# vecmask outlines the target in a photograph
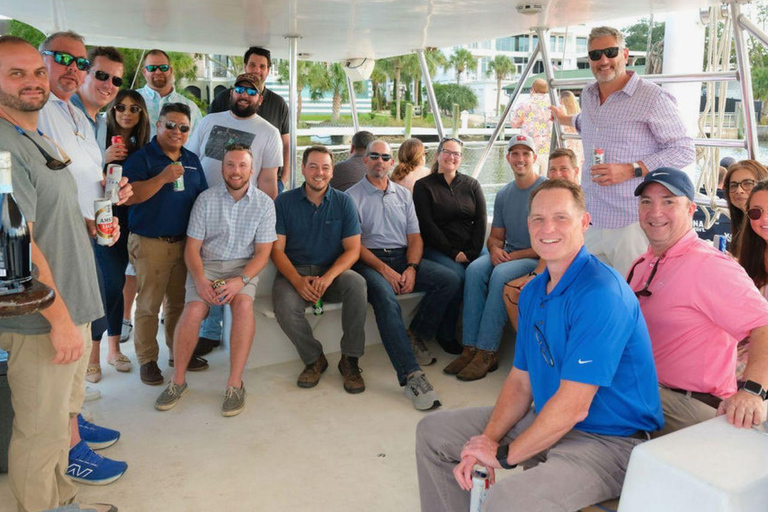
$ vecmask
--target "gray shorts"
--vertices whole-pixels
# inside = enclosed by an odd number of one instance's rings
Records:
[[[212,281],[219,279],[226,279],[234,277],[239,278],[250,259],[237,259],[239,260],[219,261],[203,261],[203,267],[204,273],[206,278]],[[196,301],[204,302],[199,296],[193,279],[191,273],[187,272],[185,303]],[[249,283],[237,294],[245,294],[253,300],[256,295],[256,290],[258,281],[258,277],[253,277]]]

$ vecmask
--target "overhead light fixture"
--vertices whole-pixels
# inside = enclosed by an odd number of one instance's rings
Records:
[[[542,13],[544,9],[541,4],[520,4],[516,6],[517,12],[521,14],[530,15],[534,15]]]

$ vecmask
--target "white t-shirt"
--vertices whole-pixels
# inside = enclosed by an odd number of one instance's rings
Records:
[[[96,139],[94,131],[88,119],[80,109],[58,98],[54,94],[50,94],[49,100],[40,112],[38,123],[38,128],[57,143],[71,159],[71,163],[67,168],[73,176],[77,185],[78,193],[78,199],[83,216],[88,219],[94,219],[94,200],[104,197],[104,189],[101,183],[103,176],[103,156]]]
[[[279,131],[268,122],[256,114],[248,118],[237,118],[229,111],[206,115],[189,137],[186,147],[200,158],[210,189],[223,182],[222,171],[222,161],[225,147],[232,143],[239,143],[250,147],[253,154],[253,174],[251,182],[256,187],[258,176],[263,168],[275,168],[283,165],[282,150],[282,141]]]

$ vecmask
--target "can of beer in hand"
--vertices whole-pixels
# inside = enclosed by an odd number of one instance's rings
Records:
[[[318,299],[316,303],[312,305],[313,313],[315,316],[319,316],[323,314],[323,312],[324,312],[322,299]]]
[[[215,290],[222,286],[226,284],[226,280],[222,279],[218,279],[214,281],[213,280],[212,287]]]
[[[605,150],[602,148],[595,148],[593,154],[593,165],[597,165],[604,164],[605,162]]]
[[[110,199],[113,204],[117,203],[119,200],[119,193],[120,183],[122,176],[122,166],[117,164],[108,164],[106,174],[105,198]]]
[[[726,235],[714,235],[713,241],[713,245],[721,252],[726,252],[727,248],[727,240],[725,236]]]
[[[123,137],[119,135],[116,135],[111,137],[111,145],[122,144],[124,143]]]
[[[470,507],[469,512],[480,512],[482,503],[484,501],[490,484],[489,473],[485,467],[478,465],[474,465],[472,473],[472,486],[470,500]]]
[[[112,203],[109,198],[101,198],[94,201],[95,220],[96,230],[96,238],[98,245],[107,246],[113,243],[113,224]]]
[[[184,175],[183,174],[177,178],[173,183],[173,188],[175,192],[185,191],[184,179]],[[173,162],[173,165],[179,165],[181,166],[184,165],[180,162]]]

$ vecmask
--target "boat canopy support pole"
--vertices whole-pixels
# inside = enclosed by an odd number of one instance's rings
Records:
[[[355,133],[359,132],[359,123],[355,92],[354,88],[354,84],[350,77],[346,76],[347,82],[349,98],[353,123]]]
[[[541,38],[534,47],[528,58],[528,62],[513,92],[509,97],[504,111],[500,117],[496,126],[472,174],[473,178],[477,179],[503,126],[523,88],[524,84],[531,74],[535,62],[540,52]]]
[[[439,138],[442,140],[444,136],[444,130],[439,109],[434,91],[432,81],[427,64],[423,48],[416,51],[426,89],[431,111],[432,111]]]
[[[743,102],[742,103],[744,115],[744,133],[748,158],[755,160],[758,146],[755,114],[754,107],[750,65],[747,50],[740,4],[734,1],[730,3],[730,9],[731,19],[733,20],[734,38],[739,76],[739,81]],[[762,42],[762,38],[758,37]]]
[[[745,16],[742,13],[736,21],[740,26],[763,44],[763,46],[768,47],[768,37],[760,28],[755,25]]]
[[[552,84],[554,77],[554,72],[548,49],[549,39],[549,30],[545,27],[537,27],[536,31],[538,38],[541,51],[542,61],[548,85],[549,83],[548,91],[551,105],[559,106],[558,96],[556,89]],[[561,124],[555,119],[553,123],[553,129],[554,139],[551,146],[557,148],[563,147],[562,128]],[[548,166],[547,162],[542,162],[541,166]]]
[[[297,164],[297,145],[298,105],[298,66],[297,62],[298,52],[298,42],[299,36],[296,35],[286,36],[289,41],[289,111],[290,119],[289,128],[290,150],[290,175],[289,179],[290,189],[296,188]]]

